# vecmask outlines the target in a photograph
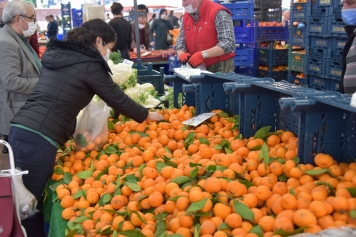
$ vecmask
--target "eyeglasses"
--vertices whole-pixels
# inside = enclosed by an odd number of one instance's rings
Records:
[[[33,20],[34,24],[37,20],[36,19],[36,17],[29,17],[25,16],[21,16],[19,17],[23,17]]]

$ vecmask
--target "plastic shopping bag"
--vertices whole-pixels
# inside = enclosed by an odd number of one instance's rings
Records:
[[[101,148],[106,142],[108,138],[108,121],[107,123],[108,115],[108,108],[106,104],[102,100],[96,101],[93,100],[84,108],[80,117],[77,123],[76,129],[74,133],[74,140],[76,147],[76,151],[83,150],[81,151],[88,152],[92,150]]]

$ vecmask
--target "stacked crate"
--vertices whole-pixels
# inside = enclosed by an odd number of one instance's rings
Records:
[[[236,43],[235,55],[234,59],[235,73],[248,73],[253,65],[254,56],[254,52],[253,45],[255,40],[254,35],[254,29],[253,25],[254,19],[254,1],[252,0],[243,1],[233,0],[229,1],[215,0],[215,2],[220,4],[228,9],[231,13],[234,24],[234,28]]]
[[[291,28],[291,39],[295,39],[300,35],[295,32],[299,31],[301,32],[305,30],[306,34],[304,37],[304,51],[305,51],[303,68],[304,66],[305,81],[308,81],[308,86],[316,89],[337,91],[341,74],[342,66],[342,54],[345,43],[347,39],[341,14],[341,10],[343,2],[342,0],[315,0],[314,2],[304,3],[306,16],[304,23],[306,27],[305,29],[297,28]],[[298,15],[297,7],[302,5],[302,3],[292,3],[293,12],[291,12],[291,17],[292,21],[296,22],[299,20],[296,16]],[[292,79],[298,66],[293,62],[290,65],[290,70],[289,81],[299,84],[297,79]],[[295,62],[298,55],[295,52],[291,51],[290,60]]]
[[[267,0],[269,1],[263,0],[255,0],[254,7],[254,19],[260,22],[281,22],[282,20],[282,15],[281,0]]]

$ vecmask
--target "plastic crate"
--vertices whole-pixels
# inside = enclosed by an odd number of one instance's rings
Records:
[[[257,8],[277,8],[281,6],[282,4],[281,5],[281,0],[271,0],[267,1],[263,0],[254,0],[254,5],[255,3],[254,7]]]
[[[295,45],[304,47],[309,45],[310,41],[309,38],[311,37],[307,36],[307,30],[306,28],[302,28],[292,27],[293,28],[288,28],[290,29],[290,33],[289,42],[291,45]]]
[[[282,8],[280,7],[276,7],[278,8],[269,8],[255,9],[254,14],[254,19],[263,22],[281,22],[282,20]]]
[[[332,49],[332,47],[331,49],[332,39],[326,38],[325,37],[311,36],[310,39],[311,44],[310,46],[310,50],[308,50],[308,51],[310,54],[315,55],[326,58],[330,58]]]
[[[276,81],[280,81],[289,79],[288,78],[288,71],[267,71],[261,70],[257,68],[255,70],[255,77],[266,78],[271,78],[275,80]]]
[[[329,19],[331,18],[321,15],[312,15],[312,16],[307,18],[308,23],[307,28],[307,35],[314,36],[328,37],[329,31]]]
[[[329,90],[330,86],[329,81],[331,81],[327,78],[323,78],[316,76],[310,75],[309,78],[309,87],[312,88],[320,90]]]
[[[169,56],[168,58],[169,70],[170,72],[174,72],[174,68],[178,68],[182,65],[181,64],[177,56],[177,55],[173,56]]]
[[[341,81],[337,80],[330,79],[329,84],[329,90],[332,91],[339,91],[339,86],[340,82]]]
[[[331,38],[329,39],[331,42],[331,57],[337,57],[341,58],[343,53],[344,47],[347,40],[347,38]]]
[[[342,71],[342,62],[339,57],[336,58],[332,58],[328,59],[327,66],[327,70],[326,72],[328,76],[328,78],[333,79],[339,81],[341,77]]]
[[[334,15],[330,17],[329,22],[330,25],[329,28],[328,36],[335,37],[340,37],[347,38],[347,35],[344,28],[345,27],[345,23],[343,22],[341,14],[337,14],[339,15]]]
[[[241,48],[235,48],[234,65],[235,66],[249,66],[253,65],[254,59],[254,50],[252,47],[248,48],[239,47]]]
[[[311,6],[310,2],[306,2],[308,3],[292,3],[291,6],[290,14],[290,18],[293,21],[297,19],[306,19],[309,15],[310,17],[311,11]]]
[[[284,64],[288,64],[288,49],[282,49],[284,50],[279,49],[275,49],[273,48],[273,44],[271,44],[270,43],[269,48],[255,48],[256,54],[256,60],[257,58],[259,64],[270,65],[272,66]]]
[[[235,26],[234,29],[235,37],[237,45],[238,44],[246,44],[254,42],[254,27],[246,26],[246,22],[242,21],[240,22],[240,26]]]
[[[236,1],[238,2],[230,3],[220,3],[221,5],[225,7],[230,11],[232,19],[235,20],[242,20],[253,19],[254,17],[254,3],[252,2],[248,2],[246,1],[242,2]]]
[[[165,76],[164,81],[166,83],[172,83],[173,85],[173,105],[175,108],[179,108],[181,103],[181,106],[185,104],[189,106],[195,106],[195,95],[194,93],[190,93],[184,94],[183,91],[183,85],[189,84],[191,85],[192,83],[185,79],[174,73],[173,75]],[[181,100],[178,99],[182,98],[181,99]]]
[[[308,55],[308,59],[307,63],[306,72],[310,75],[312,75],[324,78],[327,76],[326,69],[328,60],[326,59],[328,58],[323,58],[318,56],[310,55]]]
[[[288,82],[296,85],[305,86],[303,87],[308,87],[309,83],[309,76],[306,74],[304,74],[304,78],[300,78],[296,76],[301,73],[303,72],[299,72],[289,71],[288,76]]]
[[[151,83],[155,88],[155,89],[158,93],[158,95],[163,95],[164,93],[164,68],[162,67],[160,68],[160,72],[156,71],[151,68],[153,67],[152,63],[148,63],[147,66],[147,70],[138,70],[137,77],[137,82],[140,84],[147,83]]]
[[[306,73],[307,72],[306,69],[308,57],[308,55],[289,51],[289,59],[288,66],[289,64],[289,69],[293,71],[302,72]]]
[[[312,2],[312,6],[313,8],[324,7],[330,7],[334,6],[334,0],[313,0]]]
[[[80,27],[83,23],[83,9],[78,9],[72,8],[72,17],[73,25],[74,29],[76,27]]]
[[[272,41],[276,40],[287,41],[289,38],[288,27],[286,26],[265,27],[263,27],[255,26],[255,40],[258,41]]]

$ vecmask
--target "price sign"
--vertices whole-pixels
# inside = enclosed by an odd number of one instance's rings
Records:
[[[134,62],[126,59],[124,59],[123,63],[131,66],[135,63]]]
[[[216,114],[217,113],[205,113],[201,114],[197,116],[183,122],[183,124],[193,126],[197,126],[202,123]]]

